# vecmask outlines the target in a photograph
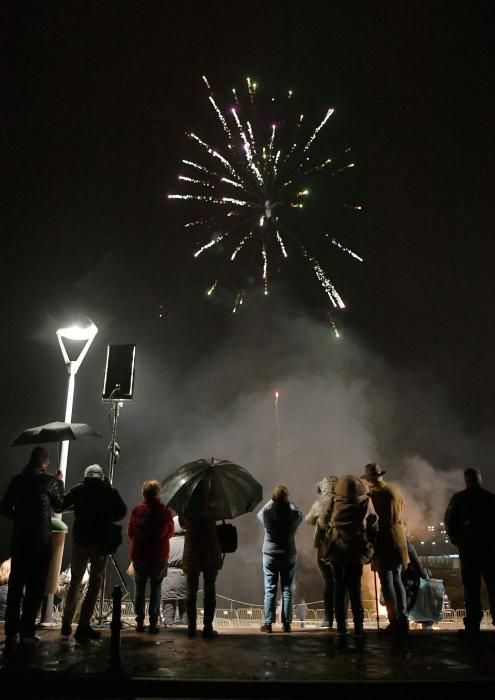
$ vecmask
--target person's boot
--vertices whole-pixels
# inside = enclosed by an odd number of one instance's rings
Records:
[[[363,624],[362,622],[360,623],[354,623],[354,637],[358,638],[362,638],[366,637],[366,634],[364,630]]]
[[[62,622],[61,631],[61,636],[67,638],[71,637],[72,631],[72,627],[70,623]]]
[[[325,618],[322,622],[320,626],[321,629],[332,629],[333,625],[333,621],[329,620],[330,619]]]
[[[90,627],[90,625],[84,625],[79,624],[74,635],[74,637],[79,644],[84,645],[101,638],[101,632]]]
[[[409,630],[409,620],[408,618],[404,616],[399,619],[398,624],[397,631],[398,629],[398,634],[403,635],[404,635],[408,634]]]
[[[209,639],[216,638],[219,634],[213,628],[213,623],[216,606],[216,601],[205,601],[204,616],[204,623],[202,637]]]
[[[136,620],[136,632],[140,633],[144,633],[145,629],[145,628],[143,620]]]
[[[197,607],[196,600],[186,600],[186,607],[188,623],[187,632],[187,636],[191,638],[196,636],[197,620]]]
[[[150,618],[150,622],[149,626],[148,631],[151,634],[159,634],[159,630],[158,621],[154,619],[152,621]]]

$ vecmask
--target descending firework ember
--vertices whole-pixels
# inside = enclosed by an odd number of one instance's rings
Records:
[[[182,160],[189,172],[179,175],[179,181],[189,188],[187,192],[168,194],[170,199],[190,200],[210,209],[211,214],[190,221],[185,225],[187,229],[209,231],[209,237],[193,251],[195,258],[218,246],[228,255],[227,260],[240,270],[259,260],[259,278],[263,285],[265,296],[269,291],[269,283],[280,264],[294,252],[301,254],[335,310],[346,308],[343,299],[319,261],[309,249],[317,236],[312,226],[303,226],[303,233],[295,233],[302,228],[293,225],[294,216],[301,217],[305,201],[310,194],[307,184],[311,175],[326,169],[335,175],[353,167],[354,162],[346,162],[349,149],[345,151],[343,159],[321,156],[314,145],[335,110],[330,107],[311,133],[304,134],[304,116],[300,114],[292,127],[283,119],[263,124],[257,109],[257,84],[248,77],[246,106],[237,91],[233,90],[235,104],[224,111],[219,107],[207,78],[202,76],[209,94],[209,101],[222,129],[225,145],[222,153],[194,133],[187,134],[192,142],[199,148],[203,159]],[[335,239],[333,235],[325,233],[326,249],[336,248],[362,263],[362,258],[355,252]],[[245,297],[245,284],[239,284],[232,311],[236,312]],[[220,274],[206,291],[211,295],[221,283]],[[363,206],[356,204],[345,204],[349,211],[360,211]],[[339,334],[332,316],[331,324],[338,338]],[[288,99],[292,102],[293,93],[289,90]],[[253,253],[253,245],[259,252]]]

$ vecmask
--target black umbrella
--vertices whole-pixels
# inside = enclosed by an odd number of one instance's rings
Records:
[[[161,482],[161,494],[165,502],[180,515],[193,518],[210,517],[216,520],[232,519],[251,511],[262,500],[262,486],[246,469],[227,460],[212,460],[200,459],[182,466]]]
[[[76,440],[88,437],[103,437],[86,423],[75,423],[53,422],[47,424],[24,430],[11,444],[11,446],[56,442],[62,442],[68,440]]]

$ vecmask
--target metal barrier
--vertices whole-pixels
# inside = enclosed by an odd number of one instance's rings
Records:
[[[263,624],[264,620],[264,613],[263,608],[259,607],[254,607],[250,608],[238,608],[237,611],[238,626],[257,626],[257,627]]]
[[[217,608],[215,613],[214,624],[221,628],[250,628],[262,626],[264,619],[264,610],[260,604],[252,607],[222,608]],[[466,613],[465,609],[449,609],[443,611],[441,620],[435,625],[439,627],[462,627],[464,618]],[[305,613],[305,624],[309,627],[318,627],[324,618],[324,608],[308,608]],[[122,618],[130,622],[134,620],[134,612],[132,602],[128,600],[121,603]],[[376,623],[376,609],[364,608],[364,624],[372,625]],[[492,618],[489,610],[484,610],[481,625],[485,627],[492,627]],[[103,613],[111,615],[112,607],[112,601],[106,598],[103,603]],[[198,607],[198,626],[202,626],[204,609]],[[298,614],[294,614],[294,624],[299,623]],[[352,614],[349,608],[348,613],[348,620],[352,620]],[[146,615],[148,611],[148,603],[146,603]],[[380,614],[380,620],[384,619]],[[296,608],[294,613],[298,613]]]

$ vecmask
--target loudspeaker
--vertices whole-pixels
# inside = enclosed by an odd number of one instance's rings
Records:
[[[116,400],[121,401],[129,401],[133,399],[135,366],[135,356],[136,346],[131,344],[124,345],[107,345],[107,352],[102,401]]]

